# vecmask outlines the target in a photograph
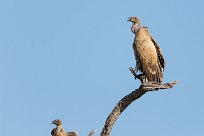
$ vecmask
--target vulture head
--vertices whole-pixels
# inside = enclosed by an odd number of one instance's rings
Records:
[[[139,19],[139,18],[134,16],[134,17],[127,18],[129,19],[127,20],[133,23],[133,24],[131,28],[131,31],[136,34],[141,27],[141,23]]]
[[[57,126],[62,124],[62,121],[59,119],[55,119],[57,120],[53,120],[51,124],[53,124],[57,125]]]
[[[134,17],[127,18],[129,19],[127,20],[133,23],[133,24],[137,24],[139,26],[140,25],[140,21],[139,18],[134,16]]]

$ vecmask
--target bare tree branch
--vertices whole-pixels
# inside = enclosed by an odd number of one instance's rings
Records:
[[[104,128],[103,128],[100,136],[109,136],[113,126],[117,119],[121,114],[131,103],[137,99],[138,99],[147,92],[150,91],[158,91],[160,89],[168,89],[173,87],[179,81],[174,81],[169,83],[163,84],[153,83],[149,82],[145,82],[141,84],[139,88],[127,95],[119,101],[115,107],[109,115],[105,123]]]
[[[88,136],[93,136],[97,130],[95,129],[96,130],[92,130],[89,134]]]

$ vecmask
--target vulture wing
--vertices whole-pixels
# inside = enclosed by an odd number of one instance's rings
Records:
[[[161,50],[158,45],[149,33],[147,28],[145,27],[143,27],[139,29],[136,35],[135,42],[134,40],[133,48],[135,51],[137,64],[136,67],[137,68],[147,76],[148,81],[153,82],[157,82],[161,83],[163,79],[163,71],[165,63],[164,60],[162,53],[161,55]]]

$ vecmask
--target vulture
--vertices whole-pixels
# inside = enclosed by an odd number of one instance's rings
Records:
[[[59,119],[55,119],[57,120],[53,120],[51,124],[55,124],[56,126],[56,128],[52,129],[51,134],[53,136],[78,136],[77,132],[73,131],[74,132],[66,132],[63,127],[62,125],[62,121]]]
[[[138,17],[131,17],[127,20],[133,23],[131,30],[135,35],[134,41],[133,43],[133,47],[136,63],[135,72],[136,74],[139,70],[145,77],[145,81],[148,82],[152,82],[161,83],[163,80],[163,73],[165,66],[165,62],[161,49],[157,43],[154,39],[149,32],[147,27],[141,25],[141,23]]]

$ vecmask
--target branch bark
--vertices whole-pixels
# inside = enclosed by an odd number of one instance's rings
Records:
[[[163,84],[153,83],[149,82],[145,82],[141,84],[139,88],[127,95],[120,100],[112,111],[109,115],[105,123],[104,128],[103,128],[100,136],[109,136],[113,126],[117,119],[121,114],[131,103],[137,99],[138,99],[143,95],[149,91],[159,91],[159,89],[168,89],[173,87],[179,81],[174,81],[169,83]]]

